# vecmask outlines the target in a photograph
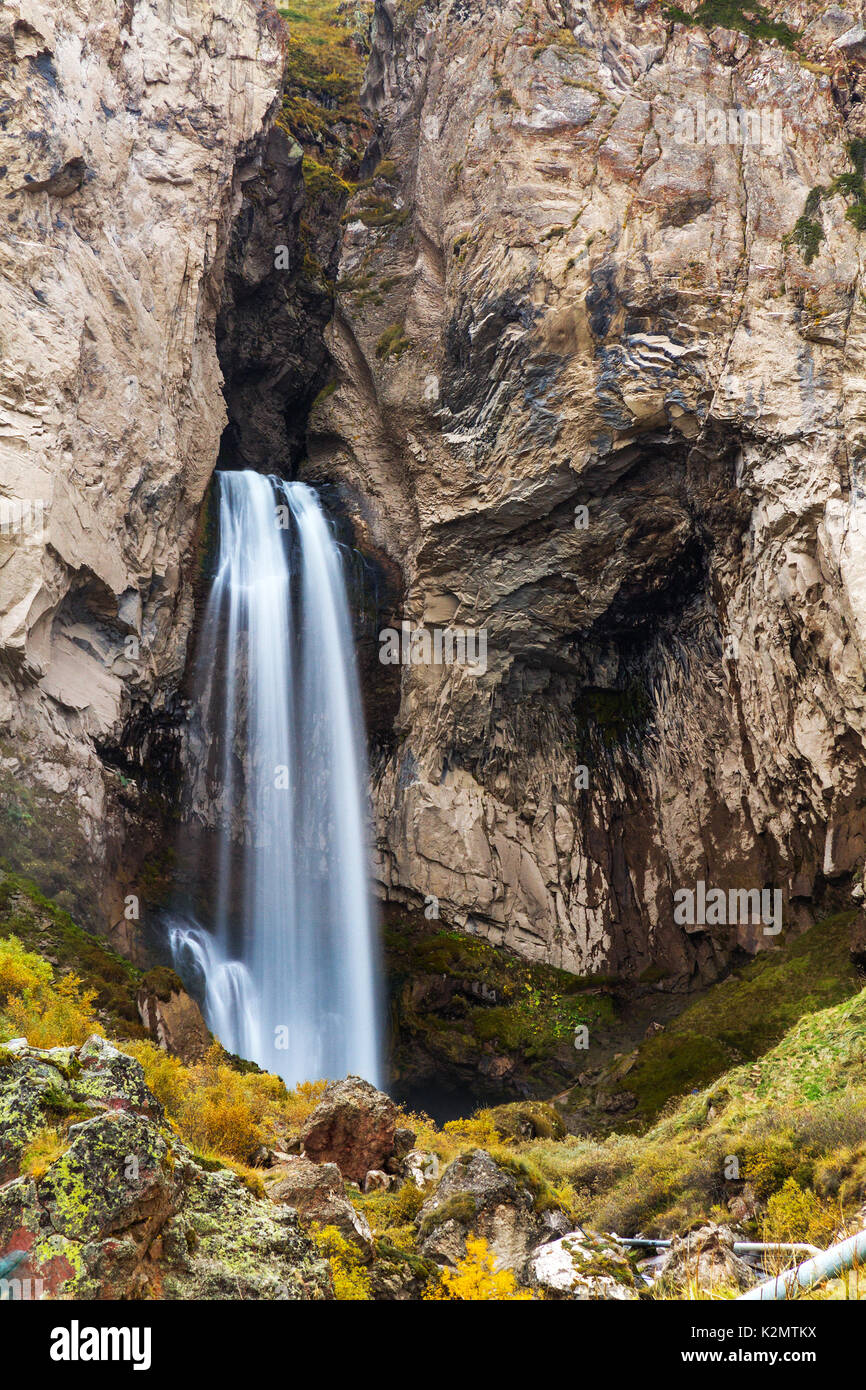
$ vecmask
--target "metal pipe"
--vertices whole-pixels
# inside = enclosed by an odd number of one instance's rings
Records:
[[[813,1255],[819,1255],[825,1252],[820,1247],[807,1243],[798,1243],[772,1242],[768,1243],[756,1242],[735,1242],[733,1246],[734,1253],[739,1255],[757,1253],[774,1252],[803,1253]]]
[[[801,1290],[809,1289],[826,1279],[834,1277],[861,1260],[866,1260],[866,1230],[864,1230],[797,1266],[739,1295],[738,1301],[784,1300],[797,1294]]]
[[[818,1247],[808,1243],[758,1242],[737,1241],[733,1245],[733,1252],[739,1255],[746,1254],[772,1252],[805,1253],[815,1256],[824,1252]],[[672,1243],[670,1239],[665,1240],[639,1237],[624,1238],[612,1233],[609,1238],[615,1240],[620,1244],[627,1246],[641,1248],[668,1249]]]
[[[631,1247],[664,1249],[669,1248],[672,1243],[670,1239],[664,1240],[638,1237],[630,1238],[624,1238],[612,1233],[608,1237],[622,1245]]]

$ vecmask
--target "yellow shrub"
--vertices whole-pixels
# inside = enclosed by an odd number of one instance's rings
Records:
[[[317,1106],[322,1097],[327,1085],[326,1081],[300,1082],[292,1091],[288,1091],[281,1107],[290,1125],[297,1126],[301,1125]]]
[[[0,1041],[15,1036],[25,1036],[32,1047],[45,1048],[60,1045],[79,1046],[90,1035],[104,1033],[93,1012],[97,991],[85,988],[76,974],[56,977],[50,965],[39,956],[26,950],[16,937],[0,940]]]
[[[447,1121],[443,1127],[445,1132],[459,1142],[463,1148],[487,1147],[501,1143],[501,1137],[495,1127],[489,1110],[481,1109],[472,1118]]]
[[[213,1046],[202,1063],[188,1067],[150,1042],[125,1043],[125,1049],[142,1063],[147,1083],[162,1104],[182,1139],[195,1150],[206,1155],[212,1154],[241,1165],[248,1165],[256,1150],[269,1136],[266,1121],[281,1112],[285,1103],[285,1087],[280,1079],[266,1073],[240,1073],[222,1059],[224,1055],[218,1044]]]
[[[51,966],[40,957],[26,950],[18,938],[11,936],[4,940],[0,940],[0,1009],[4,1009],[10,999],[27,997],[39,993],[51,984],[53,973]]]
[[[840,1223],[840,1212],[830,1203],[822,1200],[814,1191],[802,1189],[795,1179],[789,1177],[778,1192],[774,1193],[768,1200],[765,1226],[767,1239],[779,1241],[804,1241],[823,1246],[830,1242],[836,1229]]]
[[[445,1269],[442,1274],[441,1284],[423,1294],[426,1300],[433,1301],[523,1301],[533,1300],[534,1296],[530,1290],[518,1288],[513,1272],[509,1270],[495,1271],[495,1258],[483,1238],[470,1236],[467,1240],[467,1253],[454,1270]]]
[[[369,1301],[371,1297],[370,1278],[363,1265],[360,1253],[334,1226],[320,1227],[314,1224],[310,1233],[314,1242],[322,1255],[330,1265],[337,1301]]]
[[[152,1041],[124,1041],[124,1050],[138,1060],[143,1068],[147,1085],[172,1118],[176,1120],[190,1099],[191,1071],[177,1058],[168,1053]]]

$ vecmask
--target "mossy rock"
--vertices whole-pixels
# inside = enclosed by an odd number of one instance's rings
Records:
[[[489,1115],[497,1131],[504,1139],[561,1139],[566,1132],[561,1117],[551,1104],[540,1101],[522,1101],[501,1105],[490,1110]]]
[[[138,991],[145,991],[163,1002],[167,1002],[173,994],[184,993],[184,986],[177,973],[167,967],[160,966],[148,971],[141,979]]]

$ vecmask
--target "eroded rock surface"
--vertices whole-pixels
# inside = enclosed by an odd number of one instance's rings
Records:
[[[779,888],[789,923],[805,922],[863,857],[866,600],[862,474],[866,325],[850,140],[863,138],[862,45],[855,13],[800,1],[771,15],[790,26],[791,44],[672,21],[660,4],[379,0],[364,99],[377,131],[343,229],[329,344],[335,368],[311,415],[305,476],[332,489],[389,586],[402,574],[406,622],[485,631],[485,670],[433,664],[382,669],[373,784],[380,891],[457,927],[578,973],[659,970],[670,984],[712,979],[737,945],[766,944],[758,923],[689,931],[672,920],[676,887]],[[166,0],[49,7],[39,0],[11,0],[0,19],[4,101],[0,417],[4,496],[30,509],[16,531],[0,533],[0,786],[28,872],[77,896],[78,915],[116,926],[118,946],[134,947],[141,930],[124,915],[124,889],[152,848],[138,832],[171,744],[191,622],[196,520],[226,419],[214,340],[217,315],[235,429],[225,445],[256,466],[295,466],[302,444],[298,418],[321,376],[319,326],[327,296],[291,297],[269,271],[270,242],[299,218],[298,152],[273,129],[282,65],[279,25],[255,0],[205,3],[183,18]],[[230,220],[265,163],[267,172],[230,238]],[[392,683],[402,676],[399,716],[390,728]],[[52,845],[31,843],[43,822],[56,830]]]
[[[828,881],[848,875],[864,852],[866,584],[862,487],[866,314],[861,288],[862,242],[833,179],[854,169],[845,143],[861,134],[860,70],[838,47],[857,17],[801,3],[778,13],[794,31],[795,46],[672,22],[658,5],[434,0],[412,7],[379,0],[365,98],[377,122],[379,170],[348,208],[331,342],[336,389],[314,409],[310,476],[334,477],[355,497],[360,526],[402,566],[407,622],[487,631],[486,672],[445,665],[404,666],[396,745],[382,749],[374,774],[381,890],[388,898],[436,906],[443,920],[577,972],[660,968],[678,982],[711,977],[736,941],[752,950],[764,941],[756,924],[689,932],[672,921],[677,886],[779,887],[789,922],[809,915]],[[721,141],[698,137],[708,112],[722,115]],[[730,138],[730,113],[759,124]],[[808,224],[790,239],[813,189]]]
[[[125,814],[138,812],[145,796],[135,783],[102,765],[100,752],[113,764],[138,716],[155,723],[183,674],[192,608],[190,565],[200,504],[214,465],[226,416],[214,338],[230,221],[240,202],[240,187],[255,170],[281,86],[283,30],[274,12],[257,0],[212,0],[179,8],[166,0],[73,0],[59,8],[37,0],[8,0],[0,14],[0,164],[3,174],[0,250],[0,503],[11,509],[0,531],[0,729],[3,735],[2,791],[21,812],[16,784],[24,784],[39,798],[28,814],[55,829],[50,859],[61,865],[84,920],[119,923],[129,937],[123,906],[120,840]],[[28,858],[26,822],[19,814],[18,857]],[[160,751],[151,737],[147,753],[153,776]],[[44,882],[43,864],[30,864]]]

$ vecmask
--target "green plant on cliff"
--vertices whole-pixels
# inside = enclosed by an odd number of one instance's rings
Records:
[[[326,167],[341,181],[357,179],[359,161],[373,129],[358,102],[369,46],[369,26],[373,9],[372,0],[356,0],[355,5],[345,5],[339,0],[300,0],[277,7],[288,26],[284,95],[278,123],[319,167],[314,176],[321,179],[321,170]]]
[[[99,893],[91,853],[82,836],[74,798],[40,785],[28,785],[24,778],[0,767],[0,843],[2,847],[0,870],[17,874],[76,915],[77,920],[92,924]],[[28,764],[26,742],[19,742],[14,750],[19,763]]]
[[[79,927],[66,910],[50,899],[32,882],[20,875],[0,872],[0,938],[15,936],[28,950],[52,957],[59,972],[74,970],[95,994],[95,1002],[107,1029],[116,1037],[144,1036],[137,1009],[136,996],[142,973],[103,941]]]
[[[411,341],[405,334],[400,324],[391,324],[380,336],[376,345],[376,356],[381,360],[387,360],[392,357],[398,359],[411,347]]]
[[[808,193],[803,213],[797,220],[792,231],[783,238],[783,246],[796,245],[800,250],[806,265],[811,264],[817,254],[824,237],[823,225],[817,215],[820,210],[821,203],[829,191],[823,186],[816,186]]]
[[[798,33],[786,23],[772,19],[764,6],[757,3],[748,3],[744,0],[702,0],[695,10],[689,11],[674,5],[665,7],[664,14],[669,19],[688,26],[698,25],[709,30],[717,26],[732,30],[736,30],[765,41],[775,41],[785,48],[793,48]]]
[[[792,231],[783,238],[783,246],[796,245],[800,250],[806,265],[811,264],[818,252],[825,235],[820,218],[820,211],[823,201],[836,193],[850,200],[845,215],[858,232],[866,231],[866,139],[856,138],[848,142],[846,148],[854,168],[837,176],[829,187],[818,185],[811,189],[807,196],[803,213],[797,220]]]

